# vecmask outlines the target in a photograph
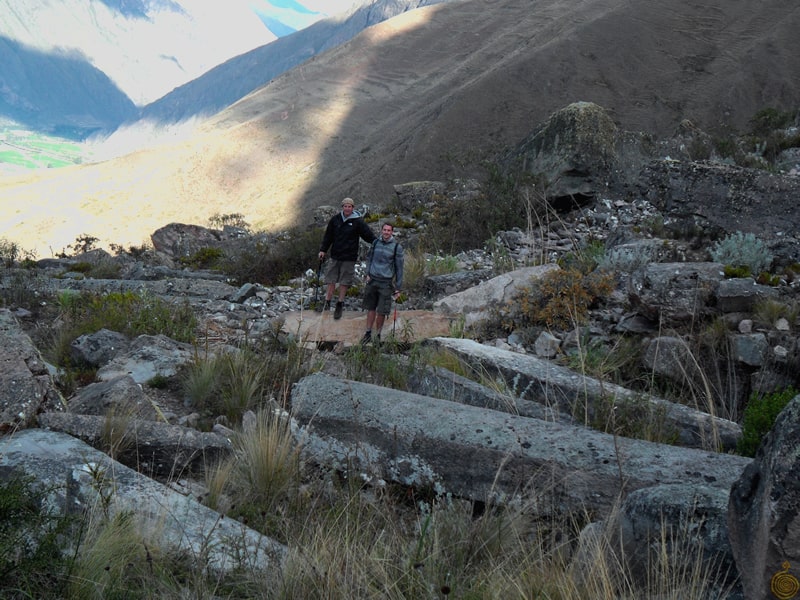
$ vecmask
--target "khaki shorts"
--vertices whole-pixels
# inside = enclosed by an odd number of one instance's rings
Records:
[[[330,259],[325,272],[324,281],[325,284],[337,283],[348,287],[353,284],[355,273],[355,261],[341,261]]]

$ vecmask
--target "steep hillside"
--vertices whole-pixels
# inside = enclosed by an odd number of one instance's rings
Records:
[[[0,234],[44,256],[71,243],[79,233],[90,233],[108,242],[141,244],[155,228],[172,221],[203,223],[214,213],[242,213],[253,226],[279,227],[307,219],[310,208],[350,195],[365,203],[388,200],[394,184],[417,179],[436,179],[476,173],[493,152],[517,143],[551,112],[575,100],[593,101],[609,109],[622,128],[667,135],[684,118],[709,131],[745,127],[749,118],[762,107],[794,108],[799,97],[800,8],[788,1],[713,0],[709,3],[595,0],[544,0],[533,5],[525,0],[463,0],[416,10],[366,30],[351,41],[289,71],[206,122],[193,138],[103,163],[1,181]]]
[[[138,127],[143,121],[156,129],[186,120],[215,114],[276,77],[316,55],[350,40],[362,30],[409,10],[453,0],[360,0],[353,4],[350,11],[343,13],[334,19],[326,19],[319,21],[297,33],[274,41],[228,60],[144,107],[134,127]]]

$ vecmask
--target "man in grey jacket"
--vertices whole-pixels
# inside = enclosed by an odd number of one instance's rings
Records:
[[[393,225],[389,223],[383,223],[380,237],[373,242],[367,260],[367,283],[364,294],[363,308],[368,311],[366,327],[366,332],[361,341],[362,345],[372,341],[373,324],[376,330],[376,338],[379,343],[381,332],[386,317],[390,313],[392,300],[396,300],[401,293],[403,280],[404,254],[403,248],[395,239],[393,235]]]

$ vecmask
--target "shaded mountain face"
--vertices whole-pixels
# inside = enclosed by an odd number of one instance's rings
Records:
[[[0,115],[15,122],[25,124],[32,129],[68,138],[79,138],[92,133],[114,127],[121,121],[132,118],[139,113],[132,101],[109,78],[105,73],[90,64],[79,53],[45,52],[34,49],[0,35]]]
[[[518,143],[553,112],[574,101],[591,101],[607,109],[619,128],[666,136],[684,119],[719,135],[730,129],[743,130],[756,112],[769,106],[784,110],[795,108],[799,96],[800,10],[785,1],[689,3],[617,2],[613,0],[542,0],[534,6],[524,0],[461,0],[410,11],[360,32],[356,37],[276,77],[202,124],[190,137],[102,163],[1,181],[0,234],[46,255],[72,243],[81,232],[100,237],[103,243],[140,244],[156,229],[172,221],[204,224],[212,214],[240,213],[253,226],[273,229],[308,221],[313,207],[337,203],[346,195],[369,204],[385,204],[393,198],[393,185],[410,181],[480,175],[484,164]]]

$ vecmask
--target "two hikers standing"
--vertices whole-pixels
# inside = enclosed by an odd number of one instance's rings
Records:
[[[325,302],[316,308],[321,312],[329,309],[337,284],[339,288],[338,297],[334,312],[334,319],[341,319],[346,290],[353,284],[360,240],[362,239],[371,245],[367,260],[367,282],[364,294],[363,308],[368,311],[365,336],[361,339],[363,344],[372,341],[372,331],[375,326],[378,341],[386,317],[390,313],[392,300],[399,298],[403,281],[404,251],[393,235],[393,226],[389,223],[383,223],[380,237],[376,237],[355,209],[352,198],[345,198],[342,202],[342,211],[329,220],[319,251],[319,260],[323,261],[329,251],[331,259],[325,273],[324,281],[327,285]]]

